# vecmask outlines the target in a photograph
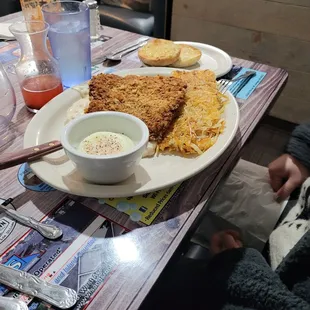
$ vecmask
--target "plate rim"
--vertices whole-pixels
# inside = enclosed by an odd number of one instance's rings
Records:
[[[229,103],[234,105],[236,114],[234,125],[234,127],[229,137],[225,142],[217,154],[212,157],[208,162],[207,166],[202,165],[193,172],[189,172],[180,177],[165,183],[165,182],[152,188],[146,188],[141,190],[141,187],[135,189],[134,191],[129,188],[130,192],[124,191],[131,185],[127,184],[116,185],[118,188],[123,187],[121,193],[114,193],[110,195],[108,193],[114,185],[100,185],[83,182],[88,185],[84,187],[71,190],[63,183],[66,186],[58,186],[56,181],[52,182],[46,178],[43,173],[40,172],[40,167],[38,167],[39,173],[36,166],[42,162],[42,160],[34,162],[28,164],[33,171],[41,180],[54,188],[63,192],[79,196],[101,198],[115,198],[126,197],[136,195],[140,195],[172,186],[182,182],[193,177],[210,166],[213,163],[222,155],[232,142],[236,134],[239,127],[240,117],[240,110],[237,102],[230,92],[227,92],[230,99]],[[62,93],[53,99],[38,112],[29,123],[24,134],[24,148],[27,147],[34,146],[29,144],[29,139],[32,140],[29,136],[33,126],[37,121],[42,113],[52,105],[54,100],[59,100],[62,95],[63,97],[74,96],[78,100],[82,98],[81,93],[77,90],[72,88],[66,90]],[[129,74],[128,71],[155,71],[154,74],[159,74],[157,69],[161,69],[163,71],[175,71],[175,68],[160,68],[153,67],[151,68],[136,68],[120,70],[113,74]],[[34,138],[36,145],[38,144],[38,138],[39,134],[37,134]],[[100,187],[100,192],[95,194],[91,193],[96,192],[96,187]]]
[[[228,73],[232,68],[233,65],[232,60],[229,54],[223,50],[215,46],[208,44],[199,42],[189,41],[173,41],[174,43],[179,44],[185,44],[192,45],[195,47],[196,44],[199,49],[199,46],[202,46],[206,48],[214,50],[223,55],[228,62],[229,64],[229,68],[227,65],[227,69],[221,71],[217,74],[216,75],[217,78],[221,77]]]

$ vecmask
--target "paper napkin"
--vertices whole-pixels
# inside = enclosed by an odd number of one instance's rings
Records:
[[[10,27],[11,23],[0,23],[0,39],[3,40],[15,40],[15,38],[11,32],[9,30],[9,25]]]
[[[237,94],[235,97],[245,100],[249,98],[249,97],[258,86],[264,78],[266,76],[266,72],[245,68],[242,68],[235,77],[236,78],[248,71],[252,71],[256,73],[245,85]],[[241,80],[236,82],[231,86],[229,90],[232,91],[238,88],[239,86],[243,81],[244,80]]]

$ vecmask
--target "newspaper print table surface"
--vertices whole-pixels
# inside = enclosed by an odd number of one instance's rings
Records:
[[[26,215],[30,215],[38,220],[45,220],[48,213],[48,221],[56,220],[67,212],[68,205],[74,208],[76,201],[82,205],[76,203],[76,218],[88,210],[91,222],[86,225],[68,220],[62,224],[66,226],[70,237],[75,232],[80,232],[71,243],[68,251],[63,252],[63,244],[55,248],[41,267],[36,269],[39,275],[64,285],[68,285],[72,272],[63,276],[64,268],[76,271],[75,290],[85,287],[85,279],[92,276],[92,283],[97,283],[90,296],[82,296],[86,301],[87,309],[137,309],[184,238],[192,229],[202,213],[203,207],[213,194],[219,182],[235,164],[240,156],[240,151],[286,81],[287,73],[281,69],[233,57],[233,64],[240,66],[266,72],[266,76],[247,100],[237,100],[240,106],[241,118],[238,132],[233,142],[223,155],[210,167],[195,177],[180,185],[176,190],[172,189],[173,194],[168,203],[155,214],[155,219],[151,221],[142,221],[113,207],[111,202],[79,197],[73,197],[50,188],[44,184],[37,183],[31,184],[35,177],[26,167],[14,167],[0,172],[0,198],[14,197],[13,204],[18,211]],[[14,223],[3,216],[0,220],[0,251],[2,258],[2,263],[9,262],[8,253],[13,253],[17,257],[21,257],[20,249],[25,240],[36,240],[37,236],[32,233],[25,236],[29,231],[26,227]],[[26,110],[15,75],[9,74],[17,96],[17,110],[10,126],[10,136],[7,146],[1,153],[8,153],[22,148],[24,132],[33,115]],[[105,27],[102,32],[107,42],[96,46],[91,50],[93,59],[118,47],[137,39],[139,35],[111,28]],[[132,53],[112,70],[142,67],[143,65]],[[7,64],[14,59],[7,54],[10,47],[4,44],[0,48],[0,59]],[[21,19],[20,12],[9,16],[2,17],[0,21],[11,22]],[[96,258],[93,266],[86,266],[85,262],[91,257]],[[47,253],[48,245],[42,245],[41,258]],[[27,249],[32,259],[37,252]],[[106,238],[109,230],[114,232],[109,236],[118,236],[114,238]],[[11,46],[12,53],[18,56],[18,51]],[[26,178],[29,190],[22,185]],[[85,249],[75,244],[80,244],[82,239]],[[67,282],[60,282],[66,276]],[[78,309],[86,308],[82,304]],[[59,259],[59,252],[64,255]],[[69,260],[75,258],[74,264]],[[66,267],[64,260],[67,254]],[[74,224],[79,227],[74,230]],[[79,207],[85,211],[78,211]],[[74,253],[80,253],[76,257]]]

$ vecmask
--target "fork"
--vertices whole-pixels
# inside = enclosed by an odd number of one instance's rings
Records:
[[[219,82],[218,88],[221,93],[223,94],[227,92],[231,85],[237,81],[244,79],[245,80],[237,89],[238,91],[243,87],[245,82],[248,82],[249,79],[256,74],[255,71],[246,71],[245,73],[238,77],[231,80],[225,79],[221,79]],[[234,91],[234,95],[235,94],[238,92]]]

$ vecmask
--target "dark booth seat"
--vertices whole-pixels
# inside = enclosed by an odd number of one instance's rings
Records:
[[[1,1],[0,10],[0,16],[2,16],[13,13],[17,12],[21,10],[20,1],[18,0],[0,0]]]
[[[140,12],[135,11],[124,8],[115,7],[107,5],[99,5],[100,20],[102,25],[104,25],[116,28],[149,36],[153,35],[154,25],[154,15],[150,13],[146,13]]]
[[[104,4],[99,4],[100,20],[102,25],[104,25],[120,29],[145,35],[153,36],[159,38],[165,38],[169,39],[170,34],[170,30],[172,10],[172,0],[151,0],[150,11],[146,13]]]

